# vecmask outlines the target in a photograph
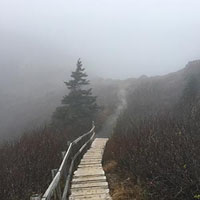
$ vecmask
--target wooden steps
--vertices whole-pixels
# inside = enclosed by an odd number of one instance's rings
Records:
[[[86,153],[83,157],[78,167],[77,171],[74,172],[71,188],[71,194],[69,198],[71,200],[111,200],[111,198],[109,194],[108,184],[106,180],[105,174],[102,167],[102,158],[105,145],[108,139],[106,138],[96,138],[92,144],[91,147]]]

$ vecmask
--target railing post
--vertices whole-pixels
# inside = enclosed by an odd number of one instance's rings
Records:
[[[52,178],[53,180],[58,170],[57,169],[53,169],[51,170]],[[56,200],[56,192],[54,190],[53,193],[54,198],[52,199]]]
[[[58,171],[58,169],[52,169],[51,171],[52,175],[52,179],[54,179],[55,176]]]
[[[41,200],[41,195],[37,194],[35,194],[31,196],[30,199],[31,200]]]
[[[64,151],[60,154],[62,154],[62,158],[63,160],[66,153],[66,151]]]
[[[63,170],[63,174],[65,180],[67,175],[66,169],[66,165],[62,168],[64,168]],[[63,151],[61,152],[62,158],[63,161],[66,153],[66,151]]]
[[[92,127],[96,126],[95,125],[94,121],[92,121]]]
[[[58,183],[58,185],[56,189],[56,192],[54,192],[54,200],[58,199],[57,198],[57,196],[59,200],[61,200],[62,196],[61,198],[61,192],[60,183]],[[52,178],[53,180],[56,175],[58,171],[58,169],[53,169],[51,170],[52,176]]]

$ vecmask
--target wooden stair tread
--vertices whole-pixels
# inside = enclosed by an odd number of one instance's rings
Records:
[[[86,199],[91,200],[107,200],[105,199],[111,200],[111,198],[109,192],[108,184],[106,180],[105,173],[102,167],[102,158],[104,150],[104,148],[108,139],[106,138],[96,138],[92,144],[90,149],[86,152],[81,161],[79,165],[77,170],[74,173],[72,181],[71,190],[71,194],[69,198],[69,200],[82,200]]]

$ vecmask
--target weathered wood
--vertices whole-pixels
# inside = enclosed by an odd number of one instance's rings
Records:
[[[74,139],[73,144],[76,144],[85,137],[87,136],[92,132],[94,132],[95,126],[93,126],[93,128],[88,132],[84,134],[75,140]]]
[[[60,184],[59,182],[56,188],[54,192],[53,190],[54,195],[53,193],[54,197],[54,200],[58,200],[57,199],[61,200],[61,189]],[[51,171],[52,175],[52,178],[53,180],[56,175],[58,171],[58,169],[54,169]]]
[[[70,156],[72,149],[72,143],[70,143],[67,151],[65,154],[65,155],[59,169],[60,174],[61,172],[61,176],[63,176],[66,180],[67,176],[67,171],[66,166],[67,168],[67,164],[69,161]]]
[[[57,172],[57,173],[53,180],[46,191],[42,198],[42,200],[50,200],[53,195],[53,193],[55,190],[57,186],[60,181],[61,178],[60,173],[61,172]]]
[[[105,174],[103,170],[101,162],[102,162],[102,158],[105,145],[107,141],[107,139],[97,138],[92,144],[92,146],[86,153],[83,157],[78,167],[77,171],[75,171],[73,176],[71,188],[71,194],[69,198],[71,200],[87,199],[96,200],[111,199],[110,195],[109,194],[108,184],[106,180]]]
[[[69,172],[66,182],[62,197],[62,200],[66,200],[69,192],[70,183],[72,174],[72,172],[74,165],[74,161],[72,161]]]
[[[66,200],[69,193],[69,190],[71,179],[74,166],[74,163],[76,159],[80,154],[87,146],[90,142],[94,139],[95,133],[93,133],[89,140],[84,144],[74,156],[72,160],[70,168],[67,179],[63,193],[62,198],[62,200]]]
[[[31,200],[41,200],[41,195],[37,194],[35,194],[31,196],[30,199]]]
[[[62,155],[62,159],[64,159],[66,152],[67,151],[64,151],[60,154]]]

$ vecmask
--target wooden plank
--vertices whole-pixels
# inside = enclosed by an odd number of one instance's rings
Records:
[[[72,196],[68,199],[71,200],[111,200],[111,198],[109,194],[95,194],[91,195],[87,195],[87,197],[81,196]]]
[[[97,188],[89,189],[91,188],[87,189],[89,188],[85,189],[72,189],[71,192],[71,196],[73,197],[78,196],[76,197],[80,196],[89,197],[87,196],[98,194],[109,194],[109,189],[101,188]]]
[[[75,171],[73,176],[71,188],[71,194],[69,199],[72,200],[83,200],[81,199],[96,200],[111,199],[110,195],[109,194],[108,184],[106,180],[105,173],[102,167],[102,158],[105,145],[107,141],[107,139],[102,139],[96,138],[92,144],[90,149],[86,152],[81,161],[78,167],[77,171]]]
[[[103,188],[108,189],[108,183],[105,181],[101,182],[103,181],[89,182],[86,181],[82,183],[77,183],[75,184],[73,183],[71,188],[73,189],[76,188],[82,189],[83,188],[88,188],[92,189],[94,187],[99,187]]]
[[[104,176],[86,176],[84,177],[80,177],[74,178],[76,177],[73,178],[72,183],[76,184],[77,183],[85,182],[100,181],[106,181],[106,177]]]

